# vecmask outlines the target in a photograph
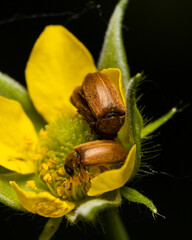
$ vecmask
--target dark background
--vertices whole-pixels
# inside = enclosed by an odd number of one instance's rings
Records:
[[[143,115],[156,118],[167,112],[171,107],[178,106],[181,110],[177,115],[158,131],[148,143],[143,146],[144,157],[148,158],[154,155],[158,156],[148,161],[158,173],[152,176],[144,177],[133,186],[142,192],[154,201],[160,213],[167,218],[158,217],[155,221],[150,212],[143,207],[135,204],[125,204],[118,210],[123,218],[126,227],[132,240],[145,239],[189,239],[191,235],[192,217],[192,202],[191,191],[192,187],[191,128],[191,75],[192,11],[191,0],[131,0],[127,10],[124,22],[124,40],[132,76],[138,72],[144,71],[147,78],[140,86],[139,92],[144,94],[138,103],[143,109]],[[83,42],[93,55],[97,62],[108,20],[115,6],[116,1],[98,0],[93,1],[79,0],[61,1],[39,0],[38,2],[17,0],[13,1],[1,1],[0,12],[0,71],[7,73],[12,77],[24,84],[24,73],[25,65],[34,42],[45,26],[49,24],[63,24]],[[36,239],[42,229],[46,219],[28,214],[23,215],[0,204],[0,225],[1,235],[6,239]],[[77,226],[69,227],[64,221],[54,239],[103,239],[102,227],[81,223]],[[147,148],[155,145],[155,152],[148,152]]]

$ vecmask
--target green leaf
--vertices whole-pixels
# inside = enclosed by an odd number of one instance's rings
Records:
[[[127,87],[126,94],[126,106],[127,110],[126,114],[129,131],[129,137],[131,144],[131,145],[136,144],[136,162],[134,170],[132,177],[138,172],[140,165],[141,158],[140,154],[141,148],[141,133],[143,126],[143,119],[137,107],[136,100],[136,91],[138,84],[140,81],[142,77],[143,76],[139,73],[131,79]]]
[[[103,195],[103,198],[96,198],[84,201],[78,206],[74,212],[71,212],[65,216],[71,223],[74,223],[78,218],[82,218],[87,220],[88,221],[92,221],[97,213],[102,210],[113,206],[119,206],[121,203],[121,196],[119,192],[120,191],[112,191],[114,192],[107,193]]]
[[[62,219],[62,217],[60,218],[49,218],[49,219],[46,224],[40,236],[39,235],[39,240],[47,240],[51,239],[54,234],[55,234],[59,227],[61,223]]]
[[[108,27],[105,36],[103,45],[98,64],[98,69],[101,70],[107,68],[118,68],[121,70],[122,78],[124,89],[126,89],[128,82],[130,78],[130,73],[129,68],[127,63],[127,59],[124,47],[123,39],[122,34],[122,23],[124,15],[125,10],[128,3],[128,0],[120,0],[115,9],[110,19]]]
[[[153,203],[153,202],[143,195],[136,190],[128,187],[123,187],[122,189],[121,187],[121,192],[122,196],[128,200],[129,201],[141,204],[143,204],[151,210],[153,214],[157,214],[157,209]]]
[[[169,112],[153,122],[150,123],[145,126],[142,130],[141,134],[141,138],[145,137],[153,132],[165,123],[171,118],[172,118],[177,111],[177,109],[176,108],[172,108]]]
[[[38,114],[33,105],[31,101],[27,91],[24,86],[23,86],[13,79],[7,75],[0,72],[0,95],[8,98],[16,100],[21,103],[26,113],[30,118],[33,122],[36,129],[38,132],[45,124],[45,123],[41,116]]]

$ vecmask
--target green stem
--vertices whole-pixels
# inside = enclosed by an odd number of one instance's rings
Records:
[[[105,235],[106,239],[115,240],[130,240],[129,236],[128,235],[124,225],[117,211],[113,210],[114,209],[110,209],[103,214],[105,214],[104,217],[103,221],[104,225]]]
[[[47,222],[40,236],[39,235],[39,240],[50,240],[54,234],[55,234],[59,227],[62,220],[62,216],[61,218],[50,218]]]
[[[107,68],[119,68],[121,71],[124,90],[126,89],[128,82],[130,78],[130,74],[129,67],[127,63],[127,58],[126,54],[123,40],[122,27],[122,23],[125,11],[128,4],[129,0],[120,0],[116,6],[114,11],[110,19],[107,30],[105,36],[100,56],[98,63],[98,70],[101,70]]]

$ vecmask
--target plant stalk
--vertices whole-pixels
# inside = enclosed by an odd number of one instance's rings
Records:
[[[130,240],[130,237],[129,237],[124,225],[121,218],[115,209],[109,209],[104,213],[103,222],[104,231],[105,237],[106,240]]]

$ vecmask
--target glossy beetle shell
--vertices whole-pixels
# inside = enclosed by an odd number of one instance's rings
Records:
[[[66,170],[69,175],[73,175],[73,173],[76,168],[80,168],[81,165],[85,167],[88,166],[93,166],[107,164],[114,164],[119,163],[124,161],[127,155],[126,151],[122,145],[114,141],[108,140],[98,140],[90,142],[89,142],[76,146],[71,154],[69,154],[67,158],[65,160],[65,164],[64,166]]]
[[[123,103],[122,99],[118,90],[111,78],[104,74],[99,72],[94,73],[89,73],[85,78],[81,87],[77,87],[74,91],[71,97],[72,104],[78,109],[78,112],[84,116],[96,133],[102,136],[102,138],[114,138],[122,126],[124,122],[125,114],[125,107]]]
[[[121,116],[125,115],[125,108],[122,101],[120,94],[115,85],[111,79],[111,78],[104,74],[99,72],[95,73],[89,73],[85,78],[82,85],[83,90],[85,97],[86,100],[93,114],[96,118],[100,118],[107,117],[108,114],[112,112],[119,114],[119,116]]]

